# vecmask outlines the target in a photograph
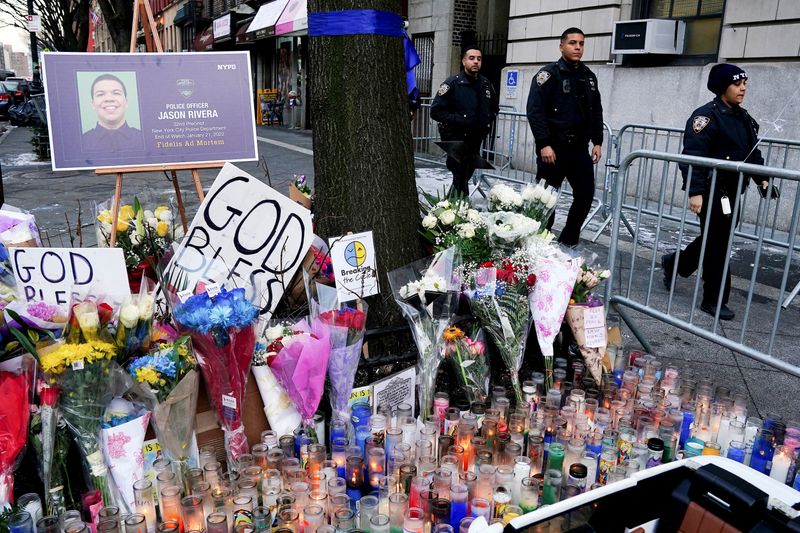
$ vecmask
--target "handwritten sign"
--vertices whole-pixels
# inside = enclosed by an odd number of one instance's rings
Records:
[[[122,302],[130,299],[130,292],[122,248],[38,248],[22,247],[11,249],[11,262],[21,297],[28,301],[44,301],[53,305],[65,306],[69,304],[73,292],[84,297],[91,290],[93,294],[101,295],[115,301]]]
[[[369,403],[371,407],[372,405],[371,386],[365,386],[352,389],[350,396],[348,400],[348,406],[352,408],[355,403]]]
[[[392,413],[401,403],[407,403],[414,406],[415,400],[414,393],[415,395],[416,370],[412,367],[392,375],[380,381],[373,384],[374,412],[382,405],[388,406]]]
[[[331,238],[330,242],[330,253],[339,300],[343,302],[378,294],[379,288],[372,231]]]
[[[220,172],[195,217],[188,232],[167,269],[171,280],[183,275],[191,288],[200,280],[213,281],[227,288],[242,287],[252,289],[251,294],[258,294],[262,315],[270,315],[279,301],[308,250],[313,238],[310,212],[249,174],[227,163]]]

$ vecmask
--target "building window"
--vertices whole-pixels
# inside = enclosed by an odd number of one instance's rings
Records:
[[[638,12],[642,18],[668,18],[686,21],[686,38],[684,52],[684,56],[707,56],[716,58],[718,51],[725,0],[638,0]]]
[[[413,44],[420,58],[420,62],[415,68],[415,72],[417,87],[421,96],[430,96],[432,89],[433,67],[434,34],[415,34],[412,39]]]

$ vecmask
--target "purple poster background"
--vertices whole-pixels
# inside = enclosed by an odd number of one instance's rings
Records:
[[[44,53],[44,72],[53,170],[95,169],[104,167],[135,166],[257,160],[249,52],[209,52],[205,53],[138,53],[134,54],[70,53]],[[91,89],[86,83],[79,83],[79,79],[87,79],[87,73],[100,73],[135,72],[136,87],[126,87],[129,102],[128,117],[135,116],[131,98],[138,102],[139,131],[131,129],[125,143],[108,149],[97,148],[96,138],[83,133],[81,122],[81,105],[91,107]]]

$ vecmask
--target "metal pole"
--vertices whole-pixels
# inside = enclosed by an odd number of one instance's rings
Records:
[[[31,58],[32,64],[32,68],[31,73],[33,73],[39,65],[38,56],[38,41],[37,37],[36,32],[29,32],[30,38]],[[33,0],[27,0],[28,15],[34,15],[34,11]]]

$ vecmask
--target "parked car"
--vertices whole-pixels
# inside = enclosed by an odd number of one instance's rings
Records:
[[[18,85],[18,89],[22,91],[24,95],[26,100],[30,97],[31,93],[31,87],[30,83],[27,79],[18,77],[9,77],[4,81],[9,82],[16,82]]]
[[[13,104],[14,95],[8,91],[5,87],[3,83],[0,83],[0,116],[8,118],[9,116],[9,109]]]
[[[3,81],[9,77],[15,77],[16,75],[14,71],[0,69],[0,81]]]
[[[11,81],[7,80],[0,83],[2,84],[12,97],[12,104],[16,105],[20,105],[24,103],[27,99],[25,93],[17,81]]]

